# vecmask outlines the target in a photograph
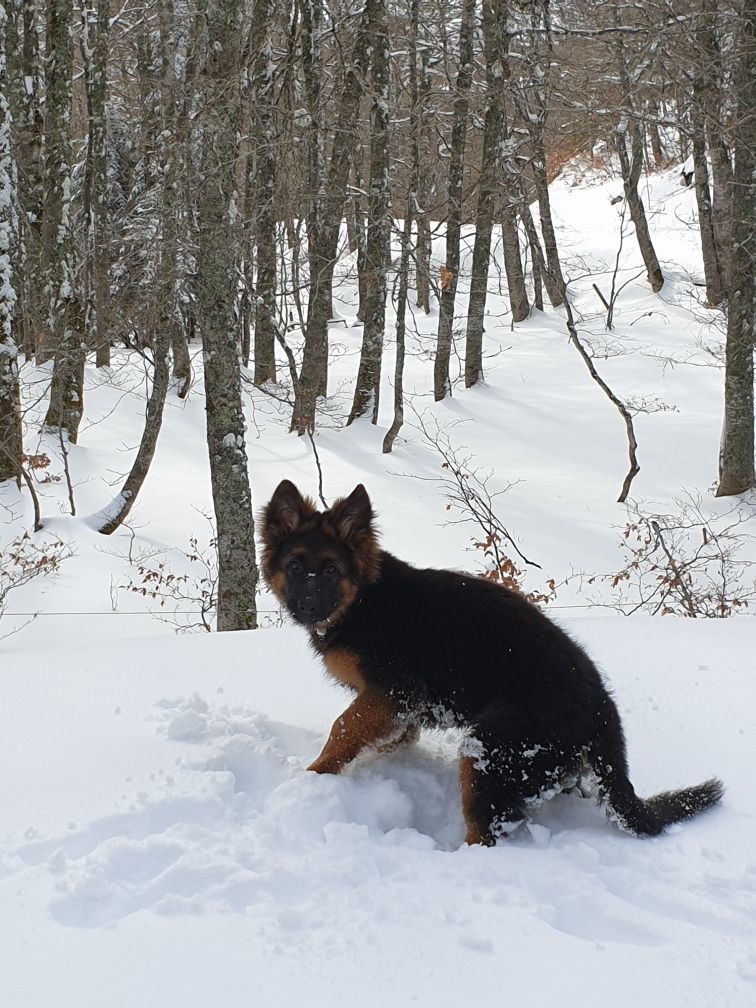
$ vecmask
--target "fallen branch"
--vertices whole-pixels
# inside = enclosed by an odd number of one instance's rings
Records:
[[[631,415],[628,409],[596,371],[592,358],[579,339],[569,297],[565,294],[566,321],[570,339],[580,355],[593,379],[615,406],[622,417],[625,424],[628,442],[628,451],[630,466],[618,498],[618,503],[624,503],[627,498],[632,481],[641,469],[637,460],[637,442]]]

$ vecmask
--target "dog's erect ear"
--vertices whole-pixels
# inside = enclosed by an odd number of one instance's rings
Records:
[[[368,494],[363,485],[359,484],[348,497],[336,501],[330,509],[329,513],[341,539],[349,544],[356,544],[367,534],[372,535],[372,526],[373,510]]]
[[[316,513],[316,508],[313,502],[308,498],[304,498],[294,484],[288,480],[283,480],[276,489],[263,514],[263,536],[268,542],[284,538],[296,530],[305,519]]]

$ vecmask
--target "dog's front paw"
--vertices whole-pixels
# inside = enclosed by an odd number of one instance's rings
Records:
[[[338,774],[340,770],[340,766],[335,761],[319,757],[309,765],[306,770],[321,774]]]

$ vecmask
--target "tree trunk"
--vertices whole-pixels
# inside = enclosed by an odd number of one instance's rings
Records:
[[[663,148],[659,129],[657,122],[651,121],[649,124],[649,134],[654,164],[657,169],[662,169],[666,163],[666,159]],[[653,102],[651,109],[652,114],[657,118],[659,117],[659,106],[658,102]]]
[[[494,222],[496,198],[501,174],[500,153],[503,136],[505,95],[504,84],[509,75],[507,60],[509,41],[507,26],[509,12],[507,0],[483,0],[483,28],[486,65],[487,103],[485,114],[481,170],[478,191],[478,200],[467,322],[465,358],[465,385],[468,389],[483,378],[483,338],[491,243]]]
[[[106,122],[108,37],[109,27],[109,0],[85,0],[82,10],[82,51],[84,61],[88,119],[87,151],[85,165],[84,204],[87,226],[87,257],[84,288],[85,310],[85,334],[89,345],[95,347],[95,361],[97,368],[110,366],[111,338],[108,311],[109,302],[107,209],[106,198],[107,176],[107,131]]]
[[[14,320],[15,342],[29,360],[35,356],[37,339],[42,333],[49,307],[43,305],[45,286],[41,260],[41,230],[43,195],[43,175],[42,152],[43,122],[40,107],[40,61],[35,0],[17,0],[5,5],[8,13],[7,62],[7,91],[13,123],[14,160],[18,167],[18,204],[21,209],[15,261],[16,269],[14,282],[19,296]]]
[[[703,98],[702,82],[697,78],[694,82],[694,98],[692,108],[692,143],[695,187],[707,296],[707,303],[711,308],[720,304],[724,298],[712,217],[711,193],[706,148],[704,118],[701,112],[701,102]]]
[[[661,290],[664,283],[664,279],[650,234],[642,200],[638,191],[638,185],[643,165],[643,154],[644,146],[641,132],[637,123],[628,121],[627,115],[623,114],[616,132],[617,144],[626,201],[633,222],[640,251],[646,268],[648,282],[655,293]],[[632,150],[628,153],[627,146],[627,134],[629,130]]]
[[[305,343],[298,387],[296,393],[291,428],[300,435],[314,430],[317,395],[323,394],[327,375],[328,323],[331,316],[332,285],[338,250],[339,235],[349,176],[350,157],[370,55],[370,40],[375,30],[375,23],[382,6],[382,0],[367,0],[360,20],[351,60],[346,69],[324,195],[322,215],[318,223],[314,243],[310,250],[310,289]]]
[[[8,91],[6,72],[6,12],[0,5],[0,483],[13,478],[20,485],[22,459],[22,438],[17,361],[18,351],[13,333],[13,322],[17,299],[12,268],[14,257],[13,245],[18,239],[16,167],[13,154],[10,106],[6,98]]]
[[[756,273],[756,242],[753,225],[756,215],[756,188],[753,183],[756,173],[756,75],[752,72],[756,59],[756,0],[742,0],[742,13],[737,50],[736,78],[737,118],[735,128],[735,165],[731,191],[733,252],[726,349],[724,422],[719,464],[719,481],[717,496],[736,495],[756,486],[754,466],[754,337],[756,333],[756,303],[754,297],[754,277]]]
[[[562,274],[554,225],[551,210],[546,171],[546,161],[541,126],[535,126],[531,135],[533,140],[534,154],[532,165],[533,178],[537,195],[545,261],[542,265],[543,278],[552,307],[560,307],[565,301],[565,283]]]
[[[431,153],[431,143],[426,116],[427,103],[430,92],[430,80],[428,68],[429,56],[427,47],[423,47],[420,58],[417,88],[418,88],[417,134],[419,173],[416,205],[413,209],[416,215],[415,279],[416,291],[416,307],[421,308],[427,316],[430,312],[430,270],[432,249],[431,228],[429,205],[432,198],[433,185],[429,178],[432,174]]]
[[[475,24],[476,0],[463,0],[461,15],[459,46],[459,62],[456,83],[449,159],[445,271],[442,276],[437,343],[434,367],[434,399],[438,402],[451,393],[449,366],[452,345],[456,291],[459,271],[462,204],[462,189],[470,88],[472,82],[473,40]]]
[[[372,97],[371,124],[370,173],[366,259],[367,294],[363,327],[363,338],[354,397],[348,424],[369,412],[373,424],[377,423],[378,416],[385,319],[387,272],[390,260],[392,222],[390,208],[389,150],[388,145],[390,120],[389,99],[389,49],[387,16],[385,0],[381,0],[375,19],[374,32],[370,40]]]
[[[507,278],[508,294],[512,316],[512,321],[516,323],[527,318],[530,312],[521,255],[516,213],[508,195],[505,193],[500,216],[504,265]]]
[[[549,196],[544,134],[549,108],[547,89],[553,60],[549,6],[547,0],[534,0],[530,8],[530,30],[519,87],[514,91],[522,121],[529,137],[531,152],[530,166],[539,209],[540,224],[543,245],[536,237],[533,248],[543,252],[538,266],[551,304],[555,307],[562,305],[565,299],[565,283],[563,278]],[[544,37],[548,47],[546,66],[542,65],[541,47]],[[526,182],[519,178],[523,204],[527,205]]]
[[[45,424],[48,428],[66,432],[71,443],[75,443],[83,413],[83,388],[84,352],[82,326],[74,296],[74,275],[71,193],[72,150],[71,143],[72,92],[72,0],[52,0],[47,6],[48,19],[45,124],[45,206],[43,222],[43,253],[49,314],[47,338],[50,343],[38,353],[38,359],[44,360],[55,354],[49,401]]]
[[[419,122],[421,114],[421,103],[417,69],[418,57],[417,39],[419,22],[419,0],[411,0],[408,38],[410,113],[409,135],[410,139],[410,177],[405,208],[401,246],[395,335],[396,351],[394,382],[394,414],[392,423],[384,438],[382,449],[383,453],[390,453],[403,423],[403,384],[405,357],[406,314],[409,284],[409,271],[412,236],[413,216],[417,205],[420,170],[420,137]]]
[[[203,344],[207,433],[217,537],[218,569],[217,625],[219,630],[251,629],[256,626],[255,594],[257,579],[253,518],[244,433],[245,424],[241,398],[241,382],[234,315],[235,293],[233,230],[230,211],[235,189],[236,146],[240,101],[239,84],[240,66],[241,0],[206,0],[207,54],[200,81],[202,108],[202,151],[197,196],[199,249],[197,267],[198,315]]]
[[[626,202],[634,226],[639,247],[646,269],[648,282],[655,293],[661,290],[664,279],[650,234],[642,200],[638,191],[638,186],[644,162],[644,139],[635,112],[635,100],[632,77],[628,67],[625,47],[621,35],[618,35],[615,45],[616,61],[623,94],[622,108],[615,134]],[[619,15],[616,9],[613,13],[615,26],[619,25]],[[636,68],[634,75],[636,79],[641,69]],[[628,151],[628,136],[631,144]]]
[[[110,535],[120,527],[128,516],[145,481],[155,453],[162,422],[169,381],[168,347],[170,340],[165,329],[161,327],[156,331],[153,343],[153,362],[154,366],[152,387],[147,403],[145,421],[141,441],[132,467],[119,494],[107,508],[94,517],[97,531],[105,535]]]
[[[351,199],[353,214],[353,237],[350,241],[350,253],[356,251],[357,263],[358,293],[358,302],[357,319],[364,322],[366,309],[367,295],[367,240],[363,202],[364,196],[364,182],[360,166],[362,151],[359,147],[354,156],[351,169],[354,182],[354,192]]]
[[[276,281],[277,250],[276,245],[276,155],[274,139],[274,113],[273,18],[275,7],[275,0],[257,0],[254,6],[251,34],[257,48],[252,69],[252,82],[254,117],[254,134],[252,138],[255,161],[255,232],[257,260],[255,299],[254,383],[259,386],[276,379],[275,349]]]
[[[521,206],[521,215],[525,229],[531,253],[534,285],[534,301],[536,309],[540,311],[544,310],[542,287],[544,277],[548,275],[544,257],[537,231],[530,209],[523,195]]]

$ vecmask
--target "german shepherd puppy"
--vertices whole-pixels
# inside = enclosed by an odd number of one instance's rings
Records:
[[[459,773],[467,842],[490,844],[526,817],[528,807],[585,779],[593,780],[614,821],[637,835],[657,835],[669,824],[692,817],[719,802],[724,788],[718,779],[645,799],[638,798],[628,777],[624,738],[618,711],[596,667],[581,647],[520,594],[474,576],[443,570],[415,568],[378,547],[370,499],[363,485],[322,513],[287,479],[280,484],[262,514],[263,570],[272,590],[296,621],[304,626],[330,675],[356,693],[355,699],[334,724],[324,748],[309,769],[319,773],[338,773],[364,750],[385,751],[415,740],[421,726],[459,726],[465,730]]]

